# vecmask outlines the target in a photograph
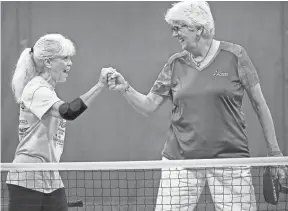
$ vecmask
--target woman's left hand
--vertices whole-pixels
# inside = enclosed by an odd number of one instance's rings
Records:
[[[282,166],[271,166],[271,174],[272,174],[274,178],[280,178],[278,179],[282,180],[288,177],[288,167],[284,165],[280,165]],[[279,157],[283,156],[282,152],[281,155],[277,155],[277,157]]]
[[[107,67],[109,68],[102,68],[101,71],[98,84],[101,86],[106,87],[107,85],[108,80],[108,76],[109,74],[113,74],[115,71],[115,69],[111,67]]]

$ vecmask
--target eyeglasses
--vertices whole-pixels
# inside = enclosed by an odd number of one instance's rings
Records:
[[[171,31],[177,33],[182,29],[187,27],[188,29],[188,25],[182,25],[180,26],[175,26],[171,27]]]
[[[202,28],[204,27],[190,26],[183,24],[184,25],[176,26],[172,26],[171,29],[174,34],[174,32],[177,33],[182,29],[185,28],[189,28],[190,31],[196,31],[201,29]]]
[[[72,59],[71,58],[70,56],[69,56],[63,56],[59,57],[59,58],[66,62],[67,62]]]

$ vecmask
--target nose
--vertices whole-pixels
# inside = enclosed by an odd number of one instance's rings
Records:
[[[177,37],[179,35],[177,31],[175,30],[172,31],[172,36],[175,37]]]
[[[67,64],[68,66],[72,66],[73,64],[71,59],[69,59]]]

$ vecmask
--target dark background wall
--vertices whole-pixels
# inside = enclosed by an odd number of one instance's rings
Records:
[[[39,37],[48,32],[58,32],[70,37],[77,44],[77,54],[73,60],[73,65],[67,83],[58,85],[59,96],[65,100],[71,100],[85,92],[97,82],[101,68],[107,66],[112,66],[118,69],[132,85],[136,89],[143,93],[148,93],[158,74],[169,57],[180,50],[179,44],[172,37],[168,26],[164,20],[164,14],[173,2],[3,2],[1,8],[2,12],[1,23],[1,113],[1,162],[11,162],[18,142],[17,130],[18,118],[18,106],[14,102],[10,86],[11,72],[23,47],[33,45]],[[287,131],[287,97],[288,93],[287,84],[287,46],[288,12],[287,2],[210,2],[216,25],[216,39],[235,42],[245,47],[258,70],[264,95],[272,114],[280,147],[288,156]],[[171,104],[167,103],[151,117],[144,117],[136,112],[119,93],[105,90],[96,100],[86,113],[74,122],[68,123],[65,148],[62,161],[88,161],[153,160],[161,158],[161,151],[166,139],[166,133],[169,123]],[[248,125],[249,142],[253,156],[266,156],[266,148],[260,125],[246,95],[243,107]]]

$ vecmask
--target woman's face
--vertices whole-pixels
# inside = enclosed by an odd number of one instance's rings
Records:
[[[179,42],[182,48],[182,50],[187,50],[196,48],[197,44],[197,36],[196,36],[198,31],[195,27],[191,27],[187,25],[183,24],[173,24],[172,27],[172,36],[178,39]]]
[[[56,83],[61,82],[66,82],[69,72],[73,63],[72,64],[71,57],[69,56],[61,56],[63,57],[58,57],[51,59],[50,60],[50,71],[49,71],[52,78]]]

